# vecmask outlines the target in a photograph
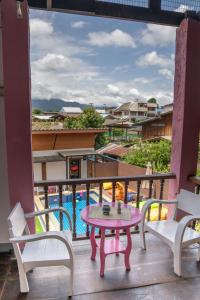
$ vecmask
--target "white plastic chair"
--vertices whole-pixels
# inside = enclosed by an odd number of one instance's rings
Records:
[[[70,288],[68,296],[72,296],[73,286],[73,274],[74,266],[73,261],[72,240],[72,236],[71,232],[72,226],[71,220],[69,214],[65,209],[60,207],[58,208],[46,209],[42,211],[25,214],[20,203],[17,203],[8,218],[10,241],[12,243],[17,261],[19,273],[20,285],[20,289],[23,294],[29,292],[29,288],[26,273],[36,267],[59,266],[64,266],[70,269]],[[67,218],[70,225],[70,231],[56,231],[46,232],[39,234],[30,234],[30,233],[26,219],[44,214],[48,214],[55,211],[59,211],[66,215]],[[22,251],[20,248],[20,243],[26,243]]]
[[[142,220],[139,226],[140,232],[141,244],[142,248],[146,250],[145,231],[147,231],[158,237],[170,247],[174,255],[174,272],[179,276],[181,276],[181,250],[186,247],[192,244],[200,243],[200,233],[196,232],[195,230],[188,226],[191,222],[200,219],[200,196],[193,193],[185,190],[181,190],[177,196],[177,200],[173,201],[157,200],[148,200],[143,207],[142,212],[143,215]],[[175,205],[173,217],[171,220],[161,221],[145,221],[146,215],[149,208],[153,203],[167,204],[171,204]],[[178,208],[190,215],[183,217],[178,223],[176,220],[176,214]],[[197,261],[200,261],[200,249],[198,246]]]

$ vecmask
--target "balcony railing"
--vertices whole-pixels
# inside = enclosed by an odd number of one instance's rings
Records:
[[[200,194],[200,177],[198,176],[190,176],[189,178],[190,182],[192,182],[195,186],[195,192],[196,194]]]
[[[66,207],[66,202],[64,200],[64,196],[69,195],[68,206],[70,202],[71,207],[69,207],[71,213],[73,228],[73,240],[89,238],[89,227],[86,225],[84,232],[79,233],[78,226],[79,226],[77,218],[78,216],[80,220],[80,210],[91,204],[90,193],[96,191],[96,196],[95,201],[101,203],[105,201],[105,197],[107,197],[103,188],[103,183],[112,183],[110,202],[115,203],[116,199],[116,186],[119,181],[123,186],[124,193],[122,201],[128,203],[129,186],[134,184],[135,186],[134,200],[132,202],[135,207],[140,208],[140,202],[145,199],[155,197],[155,191],[156,193],[156,198],[163,199],[166,180],[175,179],[175,174],[169,173],[165,174],[160,174],[136,176],[118,177],[105,177],[82,179],[77,179],[49,181],[36,181],[34,185],[36,190],[39,189],[36,194],[40,199],[44,209],[51,207],[52,199],[57,201],[52,205],[57,206]],[[57,218],[59,222],[60,230],[66,229],[64,225],[64,218],[61,212]],[[81,200],[81,208],[77,204],[78,192],[83,194],[83,190],[85,195]],[[47,232],[50,228],[49,223],[50,222],[48,214],[44,219]],[[161,219],[162,206],[160,205],[158,209],[158,219]],[[143,181],[148,184],[148,188],[142,188]],[[147,218],[150,219],[151,210],[149,209]],[[54,194],[52,194],[52,187],[56,187],[56,190],[53,190]],[[133,231],[137,233],[137,228]],[[113,233],[106,233],[109,235]],[[145,189],[145,195],[143,194]],[[57,198],[54,198],[56,194]]]

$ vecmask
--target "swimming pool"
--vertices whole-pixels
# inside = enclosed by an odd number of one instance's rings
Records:
[[[86,207],[86,192],[81,192],[83,193],[76,193],[76,231],[77,235],[84,235],[86,232],[86,225],[81,219],[81,213],[82,209]],[[63,195],[63,207],[66,208],[70,215],[72,221],[73,219],[73,213],[72,198],[72,194],[68,195]],[[50,195],[52,196],[48,196],[49,204],[50,208],[58,207],[59,205],[59,195]],[[98,196],[98,195],[95,191],[90,191],[90,196],[89,200],[90,204],[94,204],[97,202],[91,197],[94,196]],[[63,215],[63,229],[65,230],[69,229],[69,224],[65,215]],[[59,212],[53,212],[56,218],[60,223],[60,219]]]

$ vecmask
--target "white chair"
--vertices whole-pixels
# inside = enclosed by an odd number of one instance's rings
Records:
[[[147,231],[158,237],[170,247],[174,255],[174,272],[179,276],[181,276],[181,250],[186,247],[192,244],[200,243],[200,234],[193,229],[187,226],[193,221],[200,219],[200,196],[193,193],[185,190],[181,190],[177,197],[177,201],[152,200],[148,200],[143,207],[142,212],[143,217],[141,222],[139,226],[140,232],[141,244],[142,248],[146,250],[145,231]],[[149,208],[153,203],[168,204],[173,204],[175,207],[172,220],[163,221],[145,221],[146,215]],[[178,208],[190,215],[183,217],[178,223],[176,220],[176,214]],[[200,261],[200,249],[198,246],[197,261]]]
[[[29,288],[26,273],[36,267],[59,266],[64,266],[70,269],[70,288],[68,296],[72,296],[73,284],[73,272],[74,266],[73,261],[72,240],[72,236],[71,232],[72,226],[69,214],[64,208],[58,208],[46,209],[42,211],[25,214],[20,203],[17,203],[8,218],[10,241],[12,243],[17,261],[19,273],[20,285],[20,289],[23,294],[29,292]],[[55,211],[59,211],[66,215],[70,225],[70,231],[56,231],[46,232],[39,234],[30,234],[26,219],[44,214],[48,214]],[[24,243],[25,245],[22,252],[20,245],[20,243]]]

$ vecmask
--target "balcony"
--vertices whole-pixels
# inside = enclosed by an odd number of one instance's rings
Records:
[[[116,299],[165,299],[199,299],[200,269],[199,264],[196,263],[195,258],[196,250],[191,248],[183,251],[183,268],[184,276],[181,280],[173,272],[173,260],[171,251],[167,246],[151,235],[147,235],[147,251],[145,252],[140,249],[139,242],[139,235],[133,233],[132,238],[134,246],[131,255],[131,271],[127,273],[124,268],[123,257],[109,256],[106,261],[106,273],[103,279],[99,277],[99,259],[98,254],[95,262],[90,260],[91,248],[88,240],[74,242],[75,264],[75,272],[74,295],[71,299],[80,300],[99,300],[104,298],[109,300]],[[47,299],[66,299],[68,276],[66,269],[62,268],[36,269],[28,275],[30,286],[30,292],[26,295],[19,294],[19,282],[16,262],[11,255],[0,255],[1,261],[0,294],[2,300],[32,299],[36,300]]]

